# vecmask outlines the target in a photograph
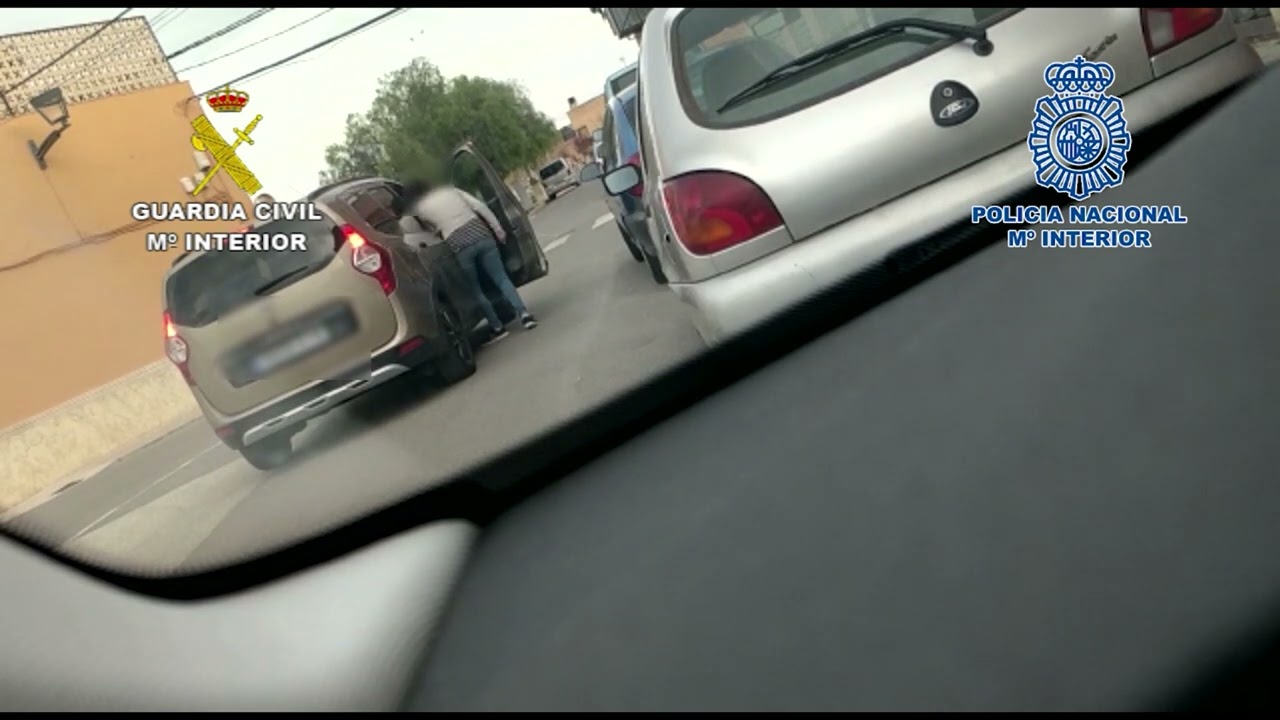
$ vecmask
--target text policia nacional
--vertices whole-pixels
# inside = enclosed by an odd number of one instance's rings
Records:
[[[1041,248],[1083,249],[1098,248],[1143,249],[1152,247],[1150,230],[1126,226],[1140,225],[1185,224],[1187,219],[1179,205],[1157,205],[1151,206],[1129,205],[1072,205],[1064,208],[1056,206],[974,206],[971,211],[971,223],[985,222],[1008,225],[1107,225],[1113,227],[1099,228],[1073,228],[1011,229],[1007,231],[1007,245],[1011,248],[1026,248],[1029,241],[1037,240]]]

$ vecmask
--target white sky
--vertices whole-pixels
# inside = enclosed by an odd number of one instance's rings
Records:
[[[346,114],[368,110],[380,77],[420,56],[435,64],[447,78],[462,74],[521,82],[536,107],[551,118],[557,127],[567,124],[567,99],[572,96],[582,101],[601,93],[606,76],[637,58],[636,42],[614,38],[605,19],[584,8],[482,9],[415,8],[255,79],[233,85],[252,96],[247,110],[239,115],[207,113],[225,137],[260,112],[265,117],[252,134],[257,143],[240,155],[269,192],[281,199],[298,197],[316,186],[326,146],[341,141]],[[268,36],[319,13],[323,8],[278,8],[263,17],[171,60],[179,78],[190,82],[195,92],[205,91],[380,15],[391,8],[339,8],[286,34],[210,64],[184,72],[183,68],[211,59]],[[172,52],[250,13],[254,8],[192,8],[161,22],[156,34],[165,52]],[[0,35],[110,19],[124,8],[91,9],[9,9],[0,18]],[[165,9],[139,9],[129,13],[154,18]]]

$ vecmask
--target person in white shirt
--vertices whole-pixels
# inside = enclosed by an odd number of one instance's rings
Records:
[[[506,233],[497,218],[484,202],[457,188],[446,185],[435,187],[424,181],[416,180],[404,184],[404,196],[411,204],[412,214],[431,225],[446,241],[470,280],[476,300],[486,317],[492,333],[486,344],[505,338],[508,333],[484,291],[481,282],[481,272],[486,275],[516,312],[525,330],[536,328],[538,322],[529,311],[506,272],[497,243],[506,241]]]

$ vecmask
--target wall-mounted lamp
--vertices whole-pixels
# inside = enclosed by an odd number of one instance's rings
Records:
[[[43,170],[47,168],[45,157],[64,131],[69,128],[67,103],[60,88],[55,87],[32,98],[30,102],[48,124],[55,127],[48,136],[38,145],[33,141],[28,141],[29,148],[39,167]]]

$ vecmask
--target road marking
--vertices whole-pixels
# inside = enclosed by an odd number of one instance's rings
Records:
[[[543,252],[549,252],[564,245],[568,240],[571,234],[564,234],[546,245]]]
[[[192,464],[197,460],[223,444],[219,442],[204,449],[191,458],[169,472],[132,494],[129,498],[108,510],[87,526],[65,542],[69,543],[100,527],[102,523],[121,508],[127,505],[150,490]]]
[[[230,462],[211,472],[120,514],[93,531],[63,545],[61,550],[82,557],[110,557],[125,558],[153,572],[176,569],[206,541],[242,500],[261,484],[261,476],[246,470],[242,464]]]
[[[594,230],[613,220],[613,214],[606,214],[597,218],[594,222],[591,229]]]

